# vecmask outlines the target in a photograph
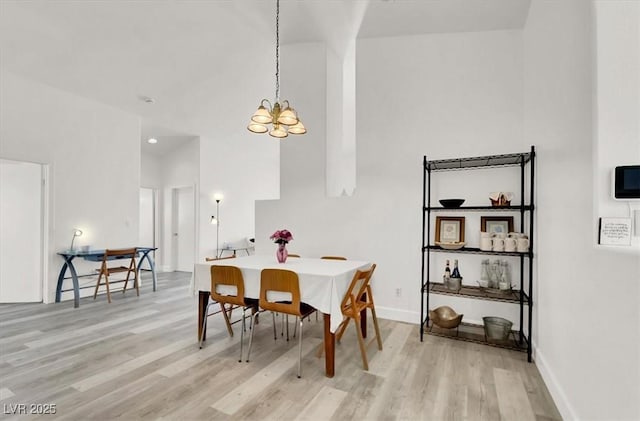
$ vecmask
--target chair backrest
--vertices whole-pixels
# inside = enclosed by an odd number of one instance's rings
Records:
[[[133,248],[121,249],[106,249],[103,258],[105,260],[111,260],[114,258],[131,258],[137,256],[137,248]]]
[[[297,273],[289,270],[279,269],[262,269],[261,274],[260,291],[259,306],[264,309],[276,312],[296,315],[301,316],[300,310],[301,298],[299,286],[299,279]],[[289,293],[291,297],[287,302],[269,300],[268,296],[268,292],[274,292]]]
[[[211,296],[215,301],[245,306],[244,293],[244,281],[241,270],[237,267],[233,266],[213,265],[211,267]],[[218,291],[218,287],[234,287],[236,291],[235,295],[229,294],[223,294]]]
[[[321,259],[330,260],[348,260],[344,257],[340,256],[322,256]]]
[[[371,300],[370,280],[376,267],[375,262],[369,269],[364,271],[360,270],[357,270],[341,303],[341,308],[343,311],[349,307],[354,305],[362,296],[366,292],[368,293],[367,300]]]
[[[121,249],[106,249],[103,256],[102,267],[103,269],[107,269],[107,262],[111,260],[118,259],[130,259],[129,268],[133,270],[136,266],[137,248],[133,248]]]
[[[212,261],[222,260],[234,258],[237,257],[234,255],[230,255],[232,256],[222,257],[205,257],[205,261],[209,262]]]

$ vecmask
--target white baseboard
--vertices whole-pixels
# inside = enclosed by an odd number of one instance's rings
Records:
[[[551,395],[555,404],[563,419],[570,420],[575,420],[579,419],[572,406],[571,406],[567,397],[552,371],[550,369],[542,352],[534,345],[533,351],[535,351],[535,363],[547,388]]]
[[[404,322],[417,325],[420,324],[420,314],[416,312],[412,311],[400,310],[396,308],[383,307],[376,305],[376,313],[378,318]]]

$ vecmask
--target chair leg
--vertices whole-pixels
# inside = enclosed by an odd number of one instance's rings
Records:
[[[127,286],[128,284],[130,273],[131,272],[127,272],[127,277],[126,275],[124,286],[122,291],[123,295],[126,291]]]
[[[274,340],[277,340],[277,336],[276,323],[275,314],[273,311],[272,314],[273,326],[274,336]]]
[[[138,273],[136,270],[134,273],[134,286],[136,289],[136,293],[138,297],[139,295],[139,278]]]
[[[132,285],[136,287],[136,294],[139,298],[140,294],[140,280],[138,277],[138,272],[136,272],[135,275],[134,281],[134,285]]]
[[[226,326],[230,337],[234,336],[233,330],[224,303],[220,302],[221,311],[225,320]]]
[[[368,372],[368,364],[365,345],[363,336],[362,335],[362,331],[360,328],[360,318],[359,316],[355,319],[354,320],[355,324],[355,328],[357,332],[358,340],[362,358],[364,370]]]
[[[287,314],[283,317],[285,317],[286,331],[286,340],[289,341],[289,329],[288,314]]]
[[[373,322],[377,340],[378,345],[378,349],[381,350],[383,349],[382,344],[376,313],[374,307],[371,307],[371,310]]]
[[[255,319],[259,313],[256,312],[252,317],[251,328],[251,332],[247,354],[246,362],[250,362],[250,354],[252,347],[252,343],[255,330]]]
[[[238,362],[242,362],[243,351],[244,333],[245,332],[246,314],[245,315],[246,309],[247,308],[243,307],[242,312],[241,332],[240,347],[240,356]]]
[[[93,295],[94,300],[95,300],[97,296],[97,292],[98,292],[101,281],[102,276],[102,272],[101,272],[98,279],[94,293],[94,297]]]
[[[297,377],[301,379],[301,366],[302,350],[302,346],[303,326],[303,321],[302,317],[299,318],[300,328],[300,334],[298,339],[299,341],[299,353],[298,370]]]
[[[343,320],[340,325],[336,333],[336,342],[340,342],[342,336],[351,319],[348,317],[343,317]]]
[[[214,303],[208,303],[206,307],[205,311],[203,315],[202,328],[200,340],[199,345],[200,349],[202,348],[205,334],[206,334],[206,330],[208,315],[209,307]]]
[[[111,303],[111,299],[110,290],[109,284],[108,275],[105,274],[105,283],[107,292],[108,302],[109,303]]]

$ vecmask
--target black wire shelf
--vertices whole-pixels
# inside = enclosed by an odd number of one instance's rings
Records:
[[[466,169],[481,168],[503,166],[514,166],[521,165],[530,161],[532,154],[528,152],[526,153],[508,154],[477,157],[461,158],[437,160],[428,161],[425,165],[425,169],[429,171],[440,171]]]
[[[534,207],[530,205],[518,206],[520,205],[513,205],[509,206],[463,206],[455,208],[447,208],[439,206],[425,207],[423,211],[445,211],[454,213],[457,211],[479,211],[502,212],[514,212],[523,210],[530,211],[534,209]]]
[[[443,283],[431,282],[429,284],[429,292],[434,294],[454,296],[460,296],[484,300],[519,304],[521,291],[517,289],[513,289],[506,291],[502,291],[495,289],[469,285],[462,285],[459,291],[451,290],[445,287]],[[522,291],[524,304],[529,304],[528,296]]]
[[[501,341],[490,340],[486,338],[484,331],[484,327],[480,325],[462,322],[458,328],[450,329],[441,328],[429,321],[423,322],[425,334],[465,341],[523,352],[528,352],[528,340],[527,336],[523,334],[523,342],[519,341],[520,335],[520,331],[511,331],[507,340]]]
[[[436,252],[460,253],[473,254],[481,254],[488,255],[505,256],[528,257],[532,257],[533,255],[531,251],[527,252],[511,252],[489,251],[480,250],[479,248],[463,247],[459,249],[446,249],[439,246],[433,245],[428,245],[423,248],[424,251],[429,250]]]

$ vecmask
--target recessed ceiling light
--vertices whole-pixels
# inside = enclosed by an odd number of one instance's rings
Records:
[[[155,138],[150,138],[146,141],[150,144],[154,144],[158,143],[158,140]]]
[[[155,100],[154,98],[142,95],[141,95],[137,97],[142,101],[150,104],[155,102]]]

